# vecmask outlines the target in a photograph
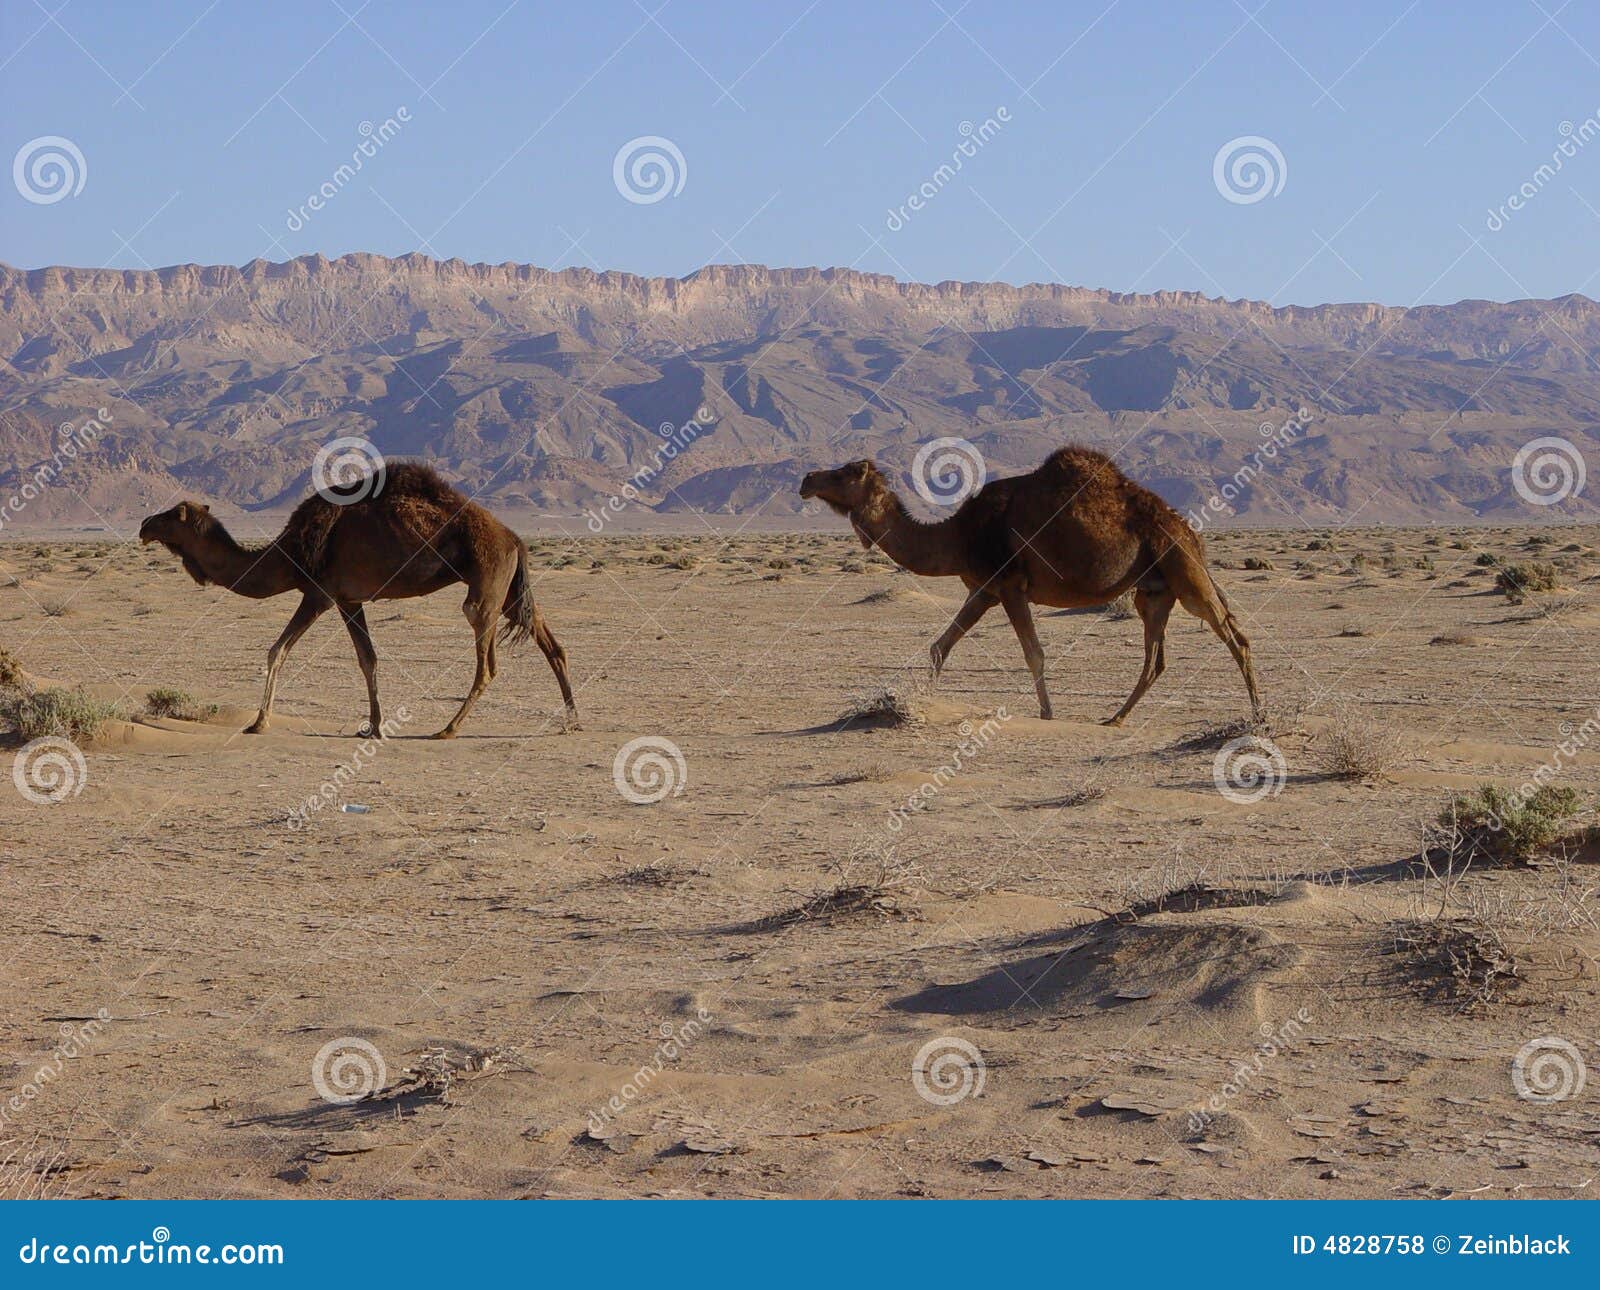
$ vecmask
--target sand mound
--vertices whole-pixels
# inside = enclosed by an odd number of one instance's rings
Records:
[[[872,606],[906,604],[936,604],[943,605],[949,603],[944,599],[912,587],[896,586],[875,590],[850,603],[857,606]]]
[[[1002,965],[976,979],[959,984],[931,986],[894,1004],[904,1011],[960,1015],[984,1014],[1026,1009],[1060,1015],[1090,1008],[1154,1006],[1167,1013],[1179,1002],[1209,1013],[1242,1012],[1251,1024],[1261,1019],[1257,993],[1262,982],[1300,963],[1300,953],[1263,928],[1217,922],[1119,923],[1105,920],[1074,931],[1066,948]]]

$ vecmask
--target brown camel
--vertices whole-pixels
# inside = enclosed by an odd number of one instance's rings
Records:
[[[298,506],[277,538],[262,547],[241,547],[203,504],[187,500],[142,522],[141,542],[160,542],[180,558],[186,571],[202,586],[212,582],[255,600],[298,589],[302,602],[268,653],[265,690],[259,715],[245,733],[260,733],[268,728],[278,673],[291,647],[322,614],[336,605],[353,642],[370,698],[367,734],[383,735],[377,684],[377,658],[364,615],[366,601],[420,597],[462,581],[468,589],[463,609],[476,637],[476,674],[460,710],[434,738],[452,738],[497,671],[495,625],[502,614],[507,621],[500,635],[510,641],[535,640],[553,669],[569,714],[576,712],[564,652],[543,621],[532,594],[525,543],[485,509],[468,500],[425,465],[400,462],[341,490],[314,494]]]
[[[989,481],[944,521],[924,524],[912,517],[871,460],[805,475],[799,495],[819,498],[848,518],[864,546],[875,546],[911,573],[960,577],[970,593],[948,628],[930,647],[935,681],[954,645],[996,604],[1003,606],[1021,643],[1035,686],[1043,719],[1052,715],[1045,679],[1044,653],[1034,627],[1029,603],[1067,608],[1105,605],[1129,589],[1144,626],[1145,665],[1128,701],[1105,723],[1119,726],[1164,670],[1164,634],[1175,602],[1209,624],[1230,650],[1243,675],[1254,710],[1261,710],[1248,642],[1206,566],[1203,544],[1198,534],[1160,497],[1130,480],[1103,454],[1071,445],[1057,451],[1031,474]]]

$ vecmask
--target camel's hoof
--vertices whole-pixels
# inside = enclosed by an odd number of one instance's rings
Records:
[[[1108,727],[1121,727],[1123,724],[1123,719],[1115,716],[1103,720],[1101,724]]]
[[[447,727],[430,737],[436,740],[446,740],[456,738],[456,730]]]
[[[384,737],[381,726],[375,726],[370,722],[364,722],[357,728],[356,737],[363,739],[383,739]]]
[[[267,724],[257,721],[244,729],[241,733],[250,734],[262,734],[267,728]]]

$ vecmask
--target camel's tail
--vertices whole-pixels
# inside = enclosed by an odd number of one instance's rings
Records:
[[[502,612],[507,621],[501,631],[500,639],[508,643],[519,644],[534,638],[537,627],[537,614],[531,581],[528,571],[528,551],[525,543],[518,537],[517,565],[512,581],[508,589]]]

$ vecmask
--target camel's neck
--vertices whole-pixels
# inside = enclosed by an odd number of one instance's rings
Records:
[[[196,570],[208,581],[250,598],[267,598],[295,588],[294,566],[275,542],[259,548],[247,548],[238,543],[219,522],[213,521],[206,532],[191,539],[179,553],[193,574]]]
[[[863,541],[875,546],[908,571],[927,576],[951,576],[960,574],[966,568],[966,554],[959,539],[953,517],[934,523],[924,523],[911,516],[895,493],[886,489],[866,505],[850,513],[851,523]]]

